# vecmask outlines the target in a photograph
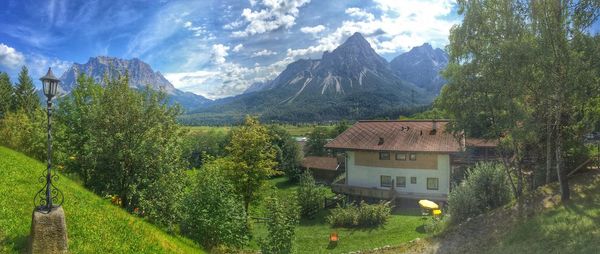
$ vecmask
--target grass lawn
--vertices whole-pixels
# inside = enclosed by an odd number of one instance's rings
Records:
[[[296,253],[344,253],[354,251],[372,249],[389,245],[398,245],[420,237],[424,237],[423,222],[421,218],[419,210],[408,209],[392,215],[390,219],[386,225],[380,228],[370,229],[354,229],[332,228],[326,223],[325,218],[330,212],[327,210],[322,210],[314,220],[302,220],[296,231],[295,247]],[[277,192],[277,195],[293,194],[297,186],[288,184],[286,178],[274,178],[270,181],[273,186],[269,191]],[[255,238],[264,237],[266,234],[265,224],[253,223]],[[329,246],[329,234],[334,231],[338,232],[340,240],[336,247]],[[261,209],[260,204],[253,208],[252,212],[254,216],[260,216]],[[251,245],[251,249],[258,249],[258,245],[254,241]]]
[[[105,200],[65,177],[61,177],[56,184],[63,192],[65,196],[64,207],[67,225],[69,244],[69,252],[74,253],[202,253],[203,251],[195,244],[191,240],[171,235],[111,204],[109,200]],[[45,165],[22,154],[3,147],[0,147],[0,200],[0,253],[23,253],[26,249],[30,230],[33,205],[33,197],[41,186],[37,181],[45,170]]]
[[[292,136],[300,137],[301,136],[307,136],[307,133],[311,132],[315,127],[314,125],[303,125],[299,126],[293,125],[282,125]],[[193,133],[205,133],[211,130],[226,132],[228,131],[233,127],[229,126],[184,126],[188,129]],[[331,130],[334,126],[321,126]]]

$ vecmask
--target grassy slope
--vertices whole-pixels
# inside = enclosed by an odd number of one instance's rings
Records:
[[[500,208],[455,227],[449,228],[448,231],[437,237],[429,238],[411,244],[407,244],[385,250],[377,253],[400,253],[404,252],[417,253],[564,253],[598,253],[600,249],[600,185],[600,171],[596,170],[590,171],[570,178],[569,183],[571,187],[571,200],[561,204],[558,183],[538,188],[535,192],[531,193],[517,205]]]
[[[578,177],[571,181],[572,187],[572,200],[564,204],[551,209],[547,209],[537,216],[523,220],[512,229],[501,236],[499,243],[485,251],[491,253],[550,253],[554,252],[567,253],[599,253],[600,247],[600,175],[596,174],[591,177],[587,174]]]
[[[65,177],[61,177],[57,184],[65,195],[64,209],[66,216],[70,253],[202,253],[201,249],[188,239],[169,235],[139,218],[135,217],[113,205]],[[0,253],[23,252],[27,247],[27,240],[30,229],[33,204],[33,197],[41,186],[37,180],[46,168],[42,163],[6,148],[0,147],[0,200]]]
[[[369,229],[354,229],[332,228],[325,222],[325,218],[329,213],[328,209],[321,211],[314,220],[309,220],[303,219],[296,230],[295,247],[297,253],[345,253],[353,251],[366,250],[372,249],[389,245],[398,245],[423,236],[424,235],[420,213],[418,210],[407,210],[401,213],[392,215],[388,223],[383,228]],[[275,192],[279,195],[293,194],[298,186],[288,184],[286,178],[281,177],[269,181],[275,186],[270,190]],[[266,236],[266,230],[263,224],[255,223],[254,228],[255,237],[257,238]],[[329,246],[329,234],[334,231],[338,232],[340,241],[336,247]],[[261,207],[255,207],[251,215],[261,217]],[[259,249],[255,242],[251,246],[252,249]]]

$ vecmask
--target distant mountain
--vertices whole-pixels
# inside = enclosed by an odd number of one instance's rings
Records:
[[[426,43],[421,46],[416,47],[407,52],[400,55],[395,58],[390,62],[390,66],[395,73],[402,79],[412,83],[419,87],[424,89],[430,93],[437,95],[440,92],[441,88],[446,82],[441,75],[440,71],[446,68],[449,58],[447,53],[439,48],[433,49],[431,45]]]
[[[209,101],[211,101],[201,96],[176,89],[160,72],[154,72],[151,66],[137,58],[126,60],[112,57],[102,56],[92,57],[84,64],[75,63],[60,77],[62,90],[67,93],[71,92],[75,88],[77,76],[83,73],[91,77],[97,82],[102,84],[103,77],[106,75],[109,77],[115,77],[123,75],[127,72],[129,76],[129,86],[135,89],[142,89],[149,85],[155,90],[163,90],[167,95],[171,103],[177,102],[185,109],[191,109],[196,108]]]
[[[403,81],[391,68],[388,62],[376,53],[370,45],[360,33],[355,33],[336,49],[331,52],[325,52],[320,60],[312,60],[302,59],[292,63],[272,81],[267,84],[261,84],[254,87],[255,91],[234,97],[216,101],[195,111],[200,115],[205,116],[209,113],[258,114],[264,119],[268,120],[295,121],[319,121],[345,119],[359,119],[379,117],[397,117],[400,111],[409,108],[430,103],[433,98],[418,87],[409,82]]]

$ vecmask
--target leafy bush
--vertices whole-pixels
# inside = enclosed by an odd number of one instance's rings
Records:
[[[324,199],[324,194],[322,190],[317,186],[313,177],[311,173],[307,169],[300,177],[300,182],[299,187],[297,191],[297,196],[298,202],[300,206],[301,216],[305,217],[309,216],[316,210],[320,209],[323,203]]]
[[[507,183],[504,166],[500,164],[490,163],[479,163],[474,167],[467,170],[467,175],[465,181],[461,184],[453,189],[450,193],[448,201],[449,205],[449,212],[451,216],[451,223],[457,223],[490,210],[501,206],[509,202],[511,196],[509,187]]]
[[[223,174],[223,167],[231,166],[229,162],[224,159],[218,159],[212,162],[206,163],[197,175],[190,191],[186,196],[183,204],[184,218],[181,227],[182,233],[188,236],[201,244],[205,247],[210,249],[223,246],[232,247],[242,247],[248,240],[249,232],[248,232],[246,215],[241,196],[236,193],[234,187]]]
[[[381,202],[377,204],[368,204],[363,201],[357,206],[352,204],[344,208],[338,206],[338,207],[331,210],[331,214],[325,219],[334,227],[345,227],[349,228],[354,227],[377,227],[385,224],[391,215],[391,208],[390,202]]]
[[[293,247],[293,241],[295,234],[295,228],[299,221],[298,208],[294,202],[282,202],[276,198],[272,198],[267,203],[268,215],[267,228],[268,234],[267,238],[260,241],[261,252],[265,254],[283,254],[292,253]]]
[[[278,125],[268,125],[269,136],[271,137],[271,142],[276,151],[277,169],[284,172],[285,174],[291,182],[297,182],[299,179],[302,172],[300,169],[300,164],[302,159],[301,148],[299,144],[294,139],[286,129]]]
[[[181,171],[174,171],[162,175],[157,181],[150,183],[149,187],[144,190],[148,192],[141,196],[140,205],[143,209],[142,214],[156,224],[165,228],[170,232],[174,232],[181,219],[182,214],[181,207],[184,196],[184,186],[186,186],[186,175]]]
[[[9,112],[5,114],[3,119],[0,119],[0,144],[24,153],[39,160],[46,160],[46,149],[47,141],[46,130],[47,126],[45,113],[40,109],[33,111],[33,117],[23,111]],[[56,128],[52,133],[56,134]]]

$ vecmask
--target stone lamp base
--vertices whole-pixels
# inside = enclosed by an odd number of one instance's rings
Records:
[[[54,207],[49,213],[37,211],[37,209],[33,211],[30,238],[28,251],[33,254],[42,253],[68,253],[68,244],[67,231],[63,207]]]

